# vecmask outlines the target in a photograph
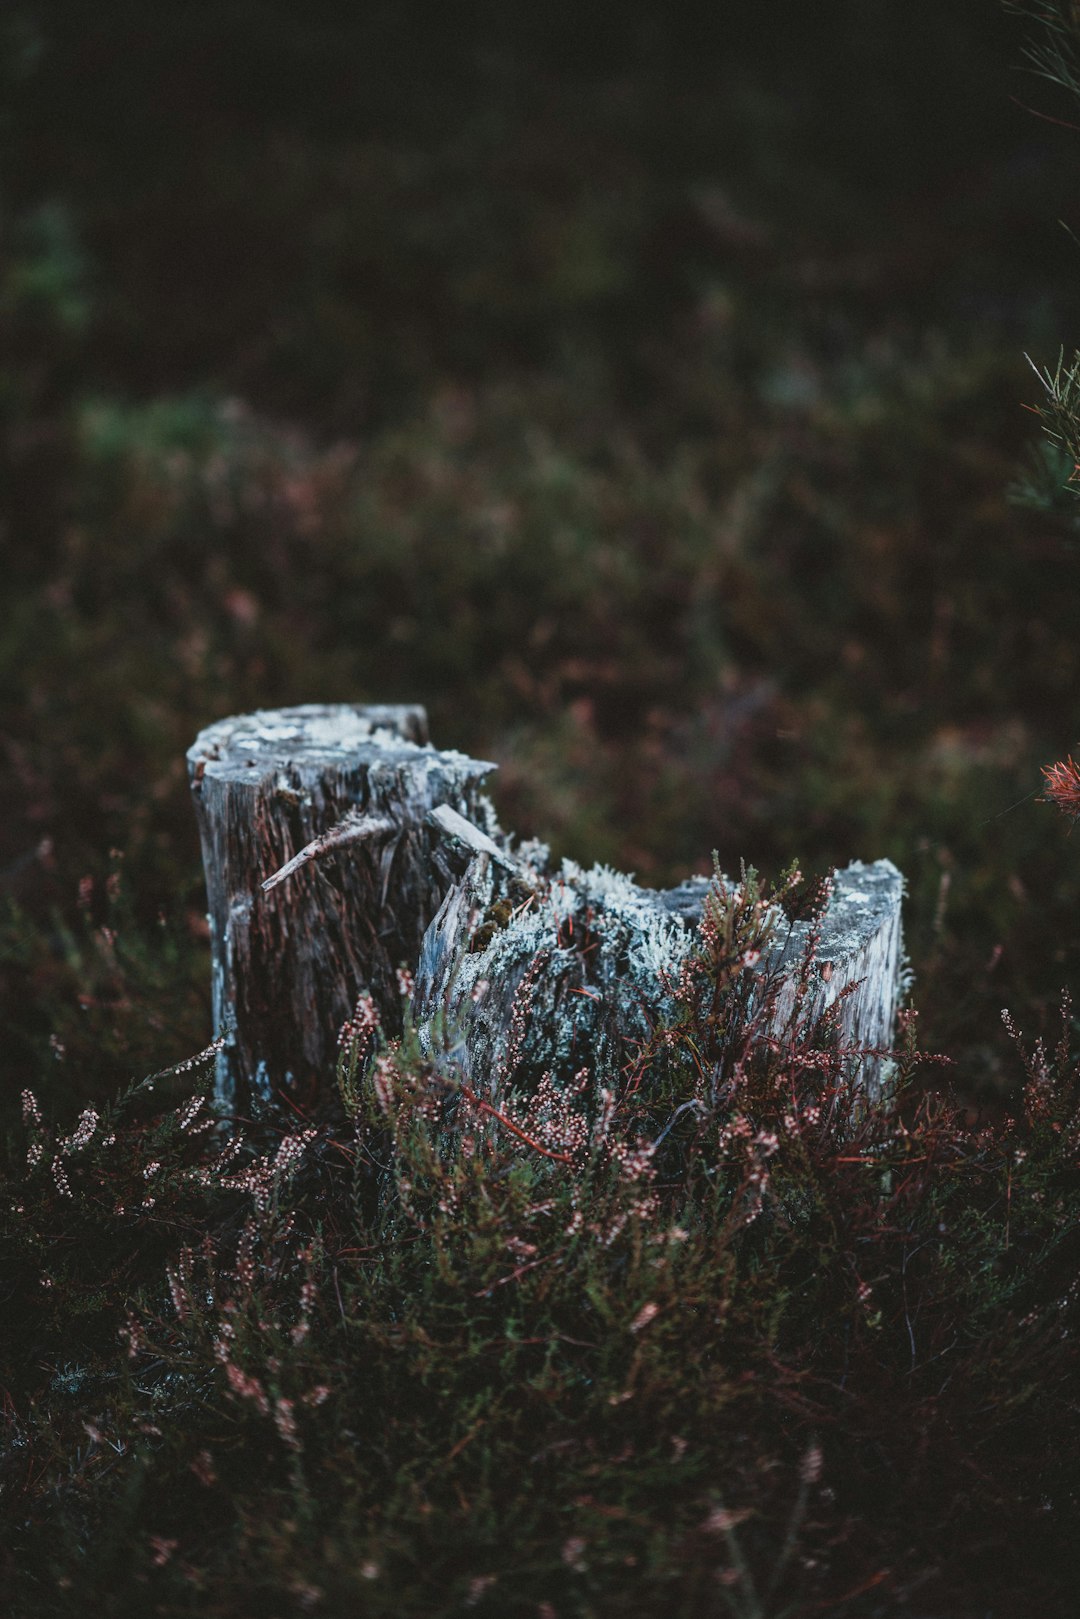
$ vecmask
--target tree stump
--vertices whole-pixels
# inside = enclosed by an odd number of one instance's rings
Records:
[[[505,835],[479,786],[493,765],[431,748],[421,707],[297,707],[222,720],[202,732],[188,755],[210,899],[215,1031],[228,1041],[218,1060],[218,1105],[234,1112],[285,1087],[332,1084],[339,1032],[361,993],[370,993],[387,1035],[401,1031],[403,967],[416,976],[409,1015],[429,1056],[489,1099],[509,1084],[528,1086],[547,1074],[567,1084],[585,1066],[597,1084],[613,1080],[627,1055],[676,1012],[672,990],[695,942],[711,880],[699,876],[669,890],[649,890],[610,868],[553,863],[546,845]],[[769,986],[771,1029],[782,1029],[800,1001],[803,1017],[817,1016],[837,1000],[840,1038],[863,1051],[857,1076],[870,1101],[879,1094],[904,977],[901,926],[902,876],[889,861],[854,863],[836,875],[808,964],[809,922],[778,922],[755,977]]]
[[[428,815],[438,807],[484,823],[490,813],[478,786],[494,766],[428,745],[426,712],[419,706],[308,705],[223,719],[202,731],[187,756],[200,834],[209,901],[215,1034],[227,1037],[217,1065],[217,1105],[230,1113],[270,1099],[277,1090],[332,1083],[338,1031],[363,991],[371,995],[387,1031],[400,1027],[402,1001],[396,970],[415,965],[424,935],[459,869],[445,848],[446,834]]]
[[[529,1088],[547,1072],[566,1082],[582,1067],[609,1083],[627,1056],[678,1016],[675,991],[695,941],[712,881],[699,876],[669,890],[649,890],[605,866],[586,871],[570,860],[553,869],[544,845],[524,845],[511,867],[478,852],[464,878],[449,891],[421,946],[413,1011],[425,1045],[436,1060],[446,1053],[462,1079],[489,1099],[511,1081]],[[862,1054],[853,1060],[869,1101],[880,1095],[897,1007],[904,980],[901,920],[902,876],[891,861],[856,862],[834,876],[829,900],[816,923],[775,917],[771,942],[748,978],[748,995],[768,993],[770,1008],[763,1034],[781,1032],[796,1012],[809,1025],[838,1000],[837,1033],[844,1047]],[[812,959],[806,961],[812,928],[816,935]]]

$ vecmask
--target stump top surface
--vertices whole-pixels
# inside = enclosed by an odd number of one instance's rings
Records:
[[[381,754],[399,752],[406,756],[427,751],[427,713],[421,705],[387,705],[309,704],[272,710],[261,710],[221,719],[202,730],[187,754],[189,764],[213,776],[230,776],[234,771],[267,770],[293,763],[339,765],[375,747]]]
[[[899,918],[905,878],[889,859],[880,859],[868,864],[856,860],[834,874],[832,895],[818,923],[820,937],[815,958],[820,965],[830,963],[842,968],[852,961],[876,935],[889,918]],[[783,963],[792,963],[804,950],[812,924],[806,920],[793,923],[788,929],[781,957]]]

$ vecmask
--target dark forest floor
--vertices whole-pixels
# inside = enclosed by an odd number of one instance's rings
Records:
[[[1018,69],[1023,27],[981,0],[937,4],[915,27],[908,7],[860,0],[815,21],[809,8],[447,8],[191,4],[156,14],[113,0],[85,14],[56,0],[17,0],[0,25],[0,559],[0,966],[11,1348],[0,1352],[8,1403],[9,1568],[25,1612],[65,1612],[116,1589],[131,1612],[537,1613],[1017,1615],[1075,1611],[1076,1590],[1054,1559],[1076,1528],[1078,1474],[1054,1460],[1054,1436],[1075,1450],[1076,1366],[1046,1311],[1074,1309],[1067,1259],[1078,1199],[1066,1101],[1021,1116],[1024,1070],[1000,1017],[1054,1041],[1061,996],[1080,966],[1080,848],[1039,794],[1041,768],[1077,746],[1079,532],[1063,469],[1024,410],[1041,396],[1024,354],[1050,366],[1080,331],[1074,204],[1080,137],[1017,105],[1047,102]],[[198,1201],[181,1175],[135,1234],[106,1211],[89,1166],[70,1204],[43,1154],[26,1187],[20,1092],[33,1091],[48,1136],[209,1039],[208,941],[183,752],[202,725],[227,712],[313,700],[425,702],[436,742],[499,761],[493,792],[504,824],[659,883],[746,860],[770,876],[889,856],[907,876],[906,927],[921,1048],[951,1061],[914,1070],[904,1127],[945,1132],[939,1173],[903,1218],[965,1233],[925,1285],[937,1356],[958,1333],[974,1404],[950,1406],[932,1372],[915,1387],[904,1245],[881,1263],[899,1289],[871,1328],[853,1255],[898,1230],[901,1175],[843,1191],[812,1240],[768,1233],[716,1260],[716,1208],[679,1182],[701,1225],[656,1285],[705,1304],[655,1345],[650,1383],[609,1299],[651,1301],[642,1248],[536,1289],[494,1323],[454,1301],[483,1292],[495,1259],[471,1227],[449,1304],[426,1291],[453,1234],[338,1185],[298,1184],[296,1241],[267,1218],[256,1233],[286,1403],[351,1377],[352,1403],[319,1453],[338,1479],[351,1443],[370,1474],[346,1482],[333,1523],[281,1415],[223,1376],[191,1303],[156,1336],[152,1377],[115,1342],[128,1313],[165,1321],[165,1266],[235,1267],[239,1204]],[[315,1275],[333,1314],[357,1233],[404,1247],[377,1284],[354,1266],[343,1295],[368,1335],[291,1378],[297,1287]],[[806,1457],[819,1443],[840,1505],[809,1507],[810,1566],[764,1597]],[[122,1127],[127,1165],[187,1149],[174,1122]],[[717,1378],[682,1381],[679,1352],[707,1357],[730,1293],[733,1348]],[[548,1196],[511,1157],[494,1227]],[[715,1577],[743,1523],[761,1589]],[[995,1586],[981,1523],[1023,1525]],[[865,1375],[852,1425],[833,1398],[852,1353]],[[347,1437],[395,1403],[405,1414],[380,1447]],[[739,1279],[760,1274],[761,1294],[800,1300],[784,1326]],[[1014,1176],[1032,1160],[1029,1215],[1017,1238]],[[642,1417],[617,1404],[638,1376],[654,1391]],[[105,1438],[114,1380],[125,1387],[115,1449]],[[802,1293],[817,1243],[830,1284]],[[608,1488],[629,1445],[639,1484]],[[165,1510],[181,1476],[202,1496]],[[59,1303],[38,1307],[54,1267]]]

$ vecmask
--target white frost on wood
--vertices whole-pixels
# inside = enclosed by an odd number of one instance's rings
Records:
[[[286,765],[298,749],[311,759],[318,754],[339,758],[364,743],[384,744],[405,740],[422,745],[428,741],[427,715],[422,705],[380,705],[370,706],[310,704],[275,710],[263,710],[219,720],[202,731],[187,757],[204,759],[209,770],[215,761],[226,766],[248,748],[253,758],[277,757]]]

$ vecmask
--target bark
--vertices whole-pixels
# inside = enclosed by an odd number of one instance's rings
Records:
[[[223,1112],[241,1113],[285,1088],[305,1094],[332,1083],[338,1031],[363,991],[371,994],[387,1031],[400,1026],[402,1004],[396,969],[415,965],[424,934],[463,862],[455,863],[444,830],[428,816],[440,805],[481,823],[491,814],[478,789],[492,765],[429,747],[425,711],[419,707],[307,706],[223,719],[202,732],[187,756],[201,839],[209,902],[215,1033],[228,1035],[217,1066],[217,1101]]]

